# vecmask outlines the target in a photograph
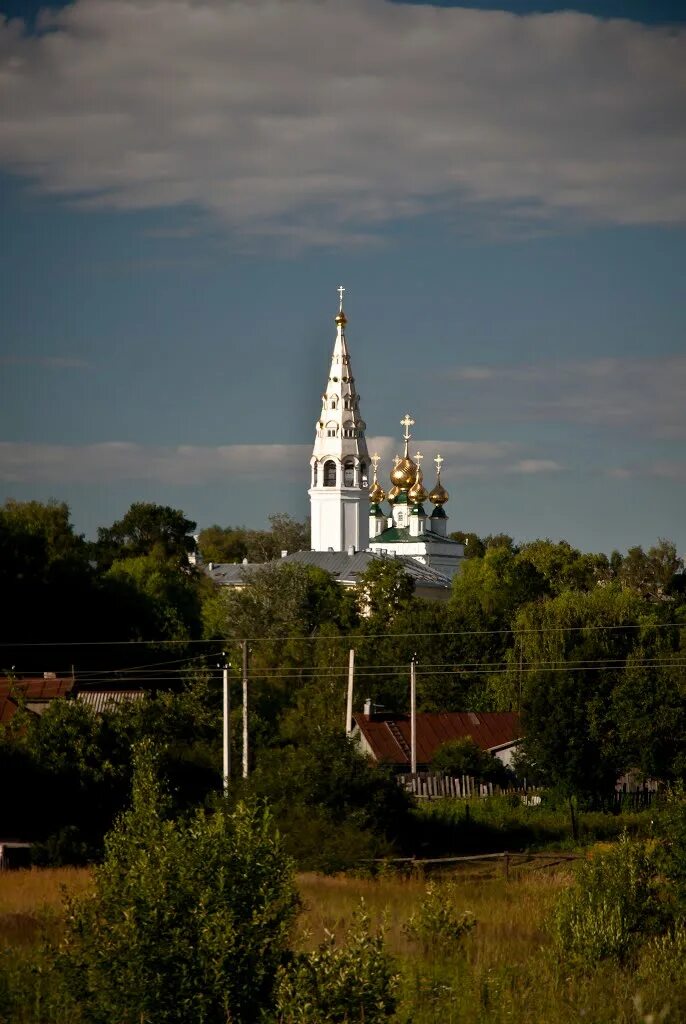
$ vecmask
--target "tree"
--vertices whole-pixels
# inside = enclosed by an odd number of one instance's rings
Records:
[[[486,550],[486,546],[479,536],[475,532],[455,531],[449,535],[450,539],[454,540],[464,545],[465,549],[465,558],[483,557]]]
[[[547,601],[533,604],[521,609],[514,623],[517,646],[511,657],[513,701],[516,705],[514,688],[521,685],[521,701],[525,753],[547,783],[555,786],[568,797],[599,797],[611,791],[622,766],[613,709],[613,690],[623,676],[625,661],[636,642],[637,630],[646,608],[636,595],[606,587],[585,592],[569,591]]]
[[[411,601],[414,590],[414,582],[401,563],[391,559],[382,559],[374,558],[369,564],[366,570],[360,574],[357,587],[358,605],[363,616],[382,619],[386,625],[392,621],[394,616]]]
[[[104,863],[95,872],[94,893],[70,901],[65,935],[55,961],[55,975],[72,1004],[75,1018],[84,1024],[134,1024],[145,1019],[161,1024],[182,1024],[190,1020],[211,1024],[252,1024],[272,1006],[277,972],[286,959],[290,932],[300,905],[290,863],[265,811],[239,803],[233,813],[221,808],[211,815],[199,812],[186,822],[170,820],[168,797],[157,780],[155,760],[148,747],[140,749],[136,759],[132,804],[107,839]]]
[[[578,589],[587,590],[610,577],[610,566],[606,555],[584,554],[563,540],[556,543],[547,539],[533,541],[523,545],[520,549],[518,557],[520,561],[532,564],[548,583],[552,593],[556,594],[568,589]]]
[[[99,564],[106,569],[116,560],[144,556],[153,556],[161,560],[171,560],[182,566],[188,565],[188,555],[195,551],[196,545],[192,532],[196,527],[196,523],[186,518],[182,511],[152,503],[135,502],[121,520],[116,521],[110,528],[98,528],[97,552]]]
[[[248,556],[248,531],[241,527],[229,527],[223,528],[215,524],[202,530],[198,538],[198,549],[205,562],[223,563],[240,562]]]
[[[469,775],[484,781],[500,782],[505,780],[507,772],[503,763],[488,751],[483,750],[468,736],[447,741],[439,746],[432,759],[431,765],[433,770],[453,776]]]
[[[619,569],[619,580],[623,586],[653,600],[665,600],[672,596],[674,590],[675,576],[683,572],[684,566],[683,560],[677,555],[676,547],[673,542],[660,538],[657,545],[652,546],[646,554],[641,546],[636,546],[629,549]]]

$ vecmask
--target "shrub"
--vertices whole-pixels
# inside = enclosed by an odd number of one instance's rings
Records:
[[[443,947],[456,944],[475,927],[476,919],[470,911],[458,911],[454,904],[454,887],[447,883],[440,887],[430,882],[426,887],[425,894],[416,912],[411,915],[404,929],[408,937],[420,943],[426,952],[438,944]]]
[[[565,956],[588,965],[607,959],[622,961],[628,958],[642,939],[658,929],[662,916],[654,860],[643,844],[632,841],[624,834],[613,849],[594,856],[578,869],[574,885],[562,895],[554,915],[553,930],[557,948]]]
[[[491,753],[480,748],[470,736],[444,742],[435,752],[431,765],[434,770],[453,776],[468,775],[482,780],[505,785],[511,776],[502,762]]]
[[[133,1024],[144,1020],[162,1024],[179,1024],[191,1020],[200,1024],[254,1024],[263,1008],[271,1006],[276,972],[285,958],[291,927],[299,905],[290,864],[264,810],[239,804],[232,814],[221,811],[209,816],[199,812],[186,823],[164,818],[168,802],[156,779],[154,758],[146,749],[137,756],[132,805],[107,838],[104,864],[96,870],[94,894],[68,901],[65,936],[54,960],[55,983],[73,1003],[73,1019],[88,1024]]]
[[[337,948],[334,934],[329,933],[326,941],[313,952],[296,955],[290,965],[281,970],[278,987],[276,1020],[281,1024],[352,1024],[357,1021],[367,1024],[380,1024],[390,1020],[395,1010],[398,977],[394,972],[394,961],[386,950],[382,930],[372,933],[364,902],[355,915],[344,946]]]

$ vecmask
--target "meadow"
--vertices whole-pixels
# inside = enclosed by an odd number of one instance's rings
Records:
[[[646,943],[637,959],[623,967],[615,962],[579,969],[558,958],[553,951],[548,922],[557,898],[571,884],[573,864],[534,860],[513,866],[506,880],[499,865],[491,863],[460,865],[439,877],[388,872],[375,878],[300,874],[298,879],[303,905],[293,942],[310,950],[333,935],[343,942],[356,914],[363,905],[373,928],[384,928],[386,944],[397,960],[399,1002],[395,1020],[400,1024],[512,1024],[570,1024],[582,1021],[588,1024],[677,1024],[686,1018],[686,970],[659,938]],[[43,925],[58,931],[63,894],[86,891],[93,877],[87,869],[33,869],[0,874],[0,947],[7,962],[27,966]],[[474,926],[450,931],[452,922],[470,919]],[[26,1022],[37,1020],[27,1009]]]

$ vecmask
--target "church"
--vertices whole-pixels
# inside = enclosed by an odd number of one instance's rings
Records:
[[[441,482],[442,458],[438,452],[433,460],[437,471],[431,492],[425,488],[421,452],[410,455],[411,428],[416,424],[407,412],[401,421],[403,455],[395,457],[386,490],[379,481],[380,457],[375,453],[370,459],[346,335],[347,318],[343,308],[344,287],[339,287],[339,309],[335,316],[336,332],[328,377],[321,401],[321,411],[315,427],[315,439],[310,464],[311,552],[283,553],[283,561],[315,565],[329,572],[343,585],[352,586],[373,559],[396,558],[414,581],[416,595],[436,599],[448,598],[451,579],[459,572],[464,556],[464,546],[448,537],[446,505],[450,497]],[[218,564],[207,568],[217,583],[232,586],[244,585],[249,565]]]

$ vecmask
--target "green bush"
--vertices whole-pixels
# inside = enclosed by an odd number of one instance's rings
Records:
[[[72,1004],[73,1020],[85,1024],[135,1024],[145,1020],[158,1024],[226,1024],[254,1024],[262,1010],[271,1006],[276,973],[287,955],[290,933],[299,905],[290,863],[264,809],[240,805],[232,812],[198,813],[185,823],[165,818],[167,800],[156,779],[154,758],[146,750],[137,757],[132,805],[107,838],[105,860],[96,871],[94,894],[68,901],[65,935],[53,962],[53,983]]]
[[[664,916],[660,903],[654,857],[648,853],[644,844],[632,841],[624,834],[613,849],[595,856],[580,865],[573,886],[562,895],[555,912],[553,922],[553,934],[558,951],[565,957],[590,966],[602,960],[611,959],[621,962],[627,960],[645,937],[658,930]]]
[[[405,926],[405,933],[412,939],[419,942],[426,953],[439,945],[444,950],[455,945],[475,927],[476,919],[470,911],[458,911],[454,905],[455,891],[454,887],[447,883],[440,886],[429,882],[417,911],[412,914]]]
[[[390,1020],[395,1010],[398,981],[393,960],[385,948],[383,932],[372,933],[368,916],[363,905],[355,915],[344,946],[338,948],[333,933],[314,952],[295,955],[290,965],[281,970],[278,984],[276,1021],[280,1024],[350,1024],[358,1021],[364,1024],[381,1024]]]

